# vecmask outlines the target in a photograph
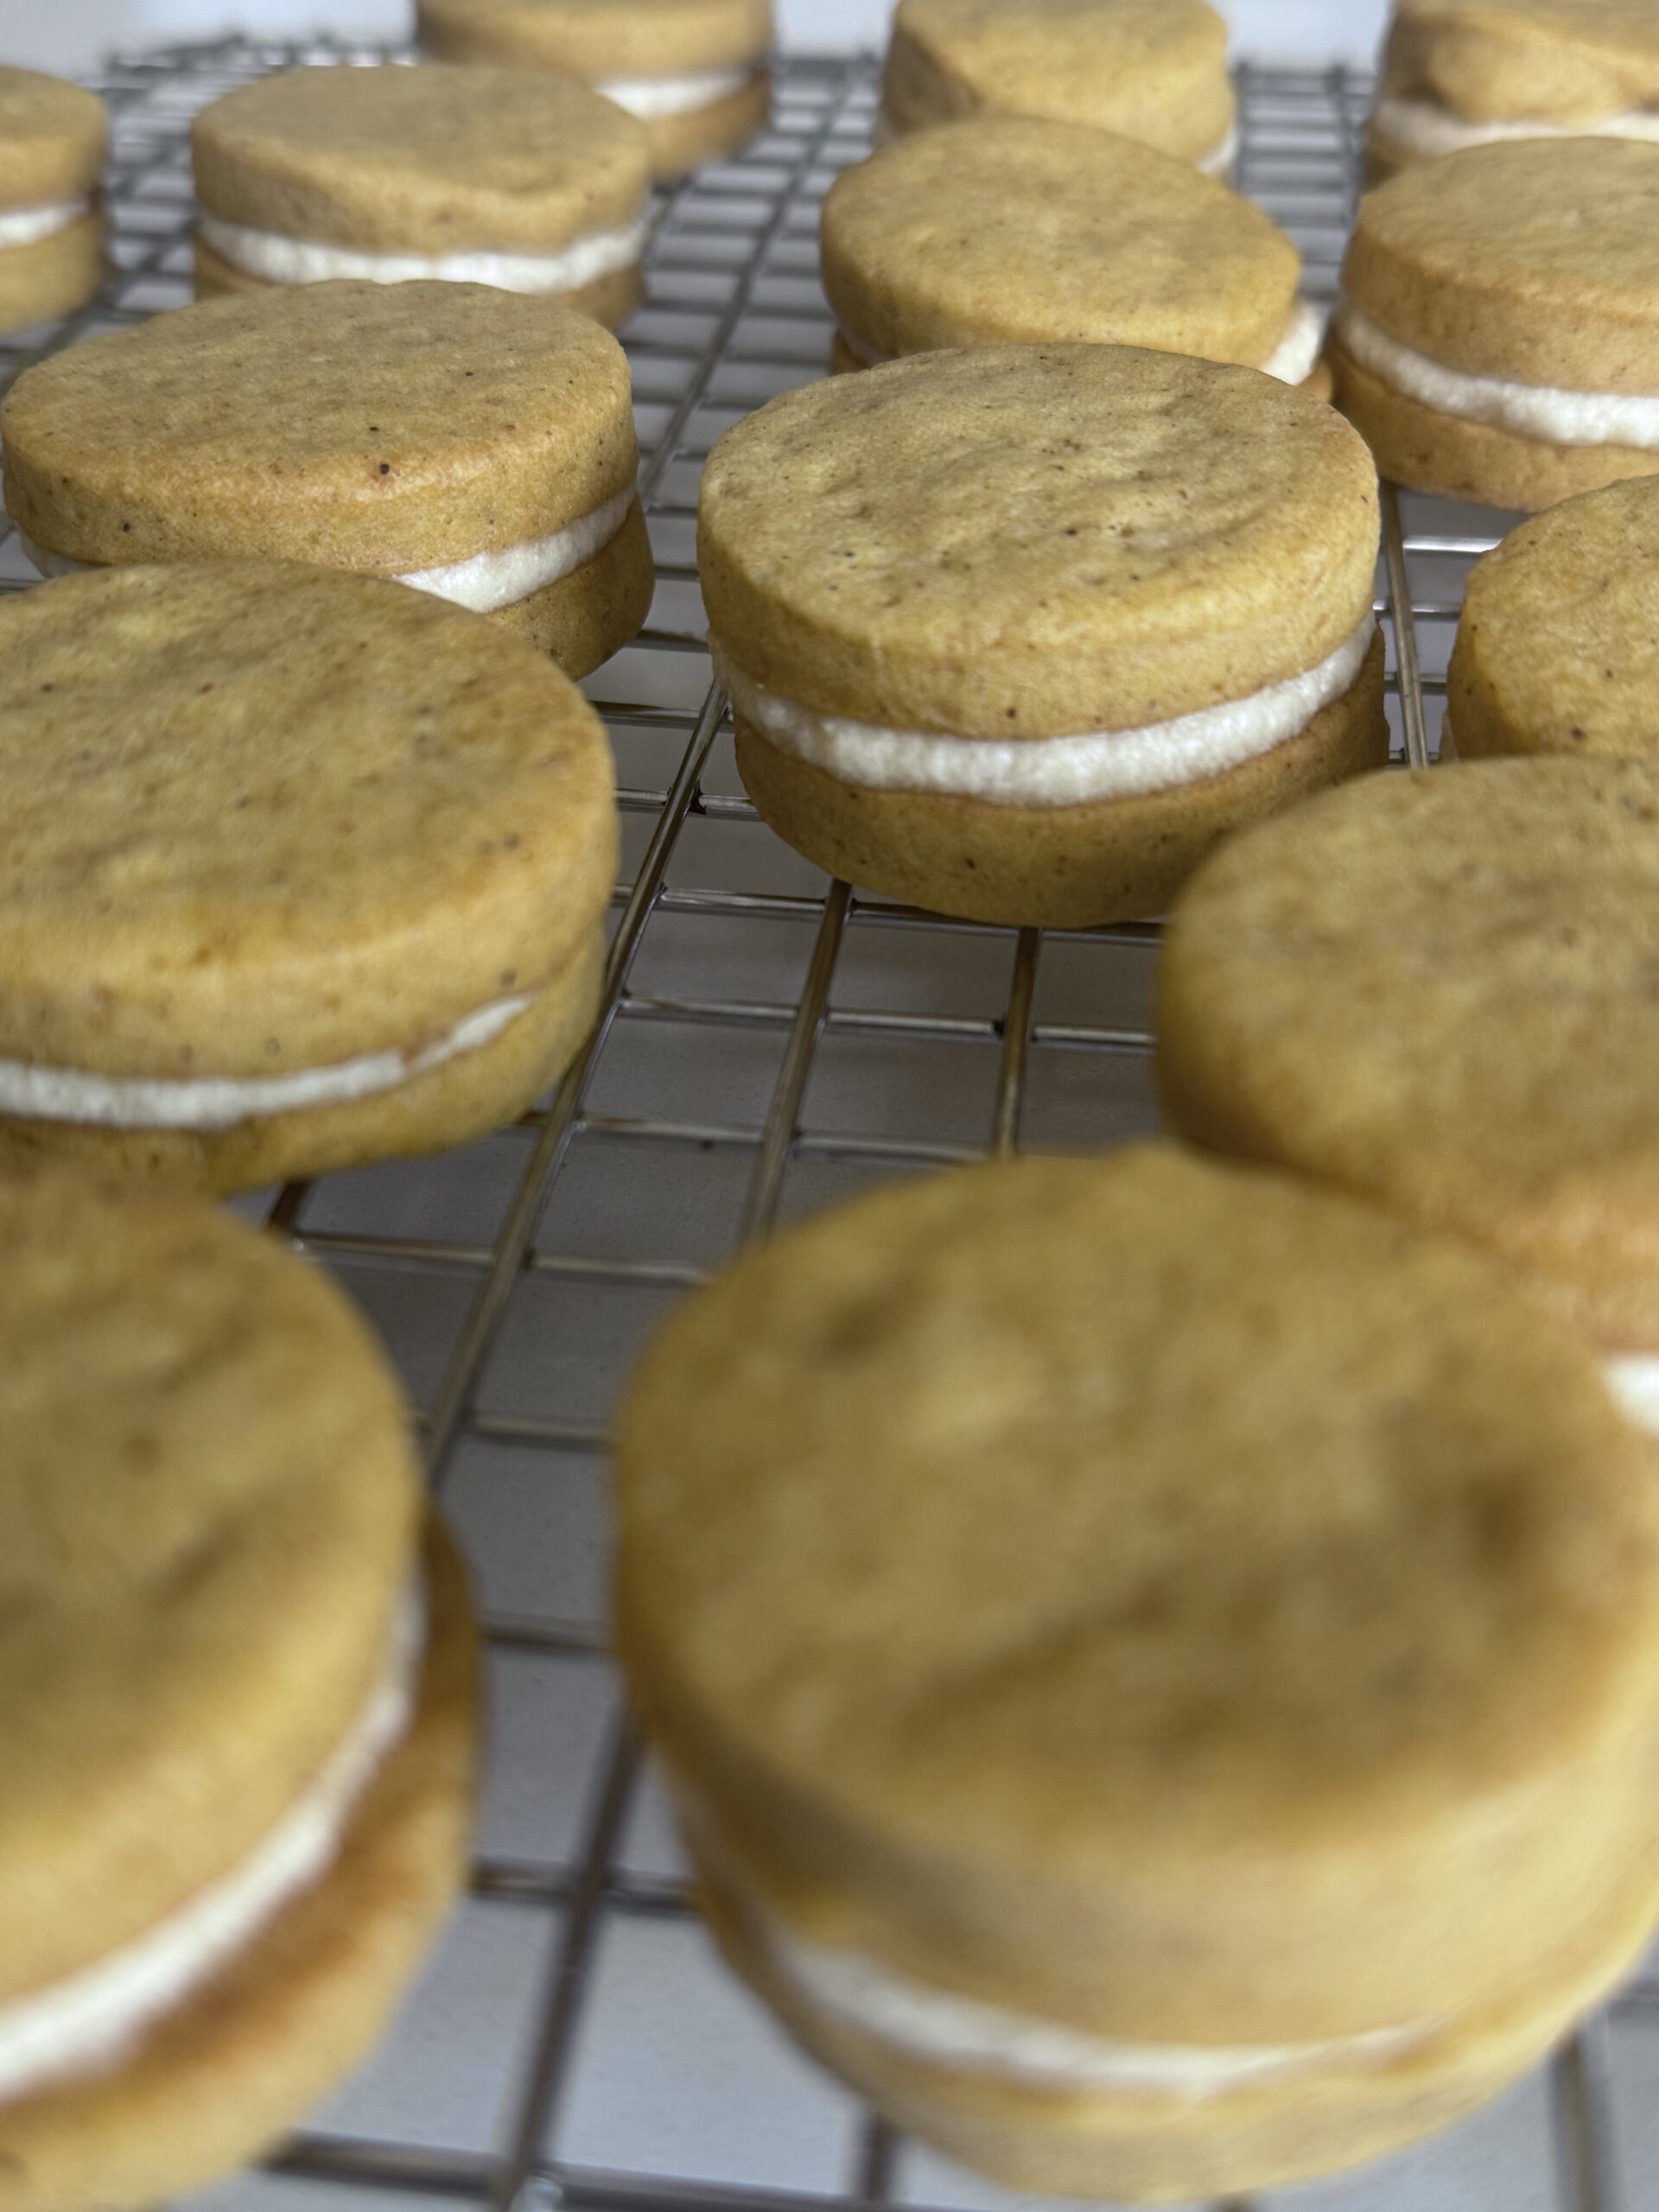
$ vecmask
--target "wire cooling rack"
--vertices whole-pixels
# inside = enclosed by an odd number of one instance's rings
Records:
[[[894,2135],[798,2055],[715,1961],[693,1911],[671,1823],[623,1713],[605,1647],[603,1451],[608,1408],[641,1338],[683,1288],[782,1216],[897,1174],[1014,1147],[1107,1145],[1156,1126],[1146,1070],[1152,927],[1043,935],[943,921],[827,883],[758,823],[734,774],[723,707],[703,650],[692,550],[696,476],[714,437],[753,406],[824,371],[830,327],[817,279],[817,205],[833,175],[867,149],[875,84],[868,61],[785,63],[771,130],[736,162],[709,170],[659,203],[645,306],[628,334],[659,590],[645,636],[589,682],[617,749],[626,836],[603,1018],[589,1051],[543,1111],[464,1153],[286,1188],[259,1205],[273,1228],[336,1270],[378,1324],[419,1407],[434,1481],[471,1554],[488,1628],[495,1740],[470,1896],[382,2052],[270,2165],[196,2199],[194,2212],[410,2212],[435,2202],[531,2212],[876,2212],[890,2205],[1000,2212],[1016,2201]],[[1659,1982],[1640,1982],[1539,2077],[1462,2129],[1354,2177],[1265,2199],[1250,2212],[1637,2212],[1659,2204]],[[182,303],[189,296],[188,116],[221,90],[276,67],[382,58],[365,49],[226,41],[119,59],[99,80],[114,115],[113,275],[98,304],[63,324],[0,346],[0,385],[46,350]],[[1351,208],[1368,79],[1351,72],[1244,67],[1239,181],[1297,237],[1314,299],[1330,299]],[[1395,753],[1421,765],[1435,751],[1448,649],[1467,565],[1500,534],[1503,518],[1385,492],[1378,604],[1389,636]],[[22,588],[32,574],[0,524],[0,590]]]

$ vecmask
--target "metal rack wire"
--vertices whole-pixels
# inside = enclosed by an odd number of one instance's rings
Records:
[[[946,922],[825,882],[770,839],[742,795],[701,637],[691,543],[698,466],[728,421],[824,368],[830,327],[816,278],[817,204],[834,173],[866,150],[875,83],[868,62],[794,60],[781,67],[773,125],[741,158],[691,180],[658,206],[646,306],[630,332],[648,511],[660,577],[652,627],[590,683],[619,753],[628,866],[617,895],[603,1019],[581,1061],[542,1111],[466,1154],[283,1189],[264,1206],[271,1227],[339,1271],[378,1319],[416,1395],[433,1478],[474,1550],[494,1663],[531,1674],[560,1707],[559,1802],[486,1817],[469,1911],[506,1918],[492,1985],[438,1974],[386,2066],[415,2077],[341,2102],[256,2177],[211,2194],[213,2207],[346,2212],[435,2198],[510,2212],[559,2205],[577,2212],[874,2212],[890,2204],[993,2208],[1008,2200],[918,2153],[775,2050],[747,2013],[717,2013],[718,2079],[683,2015],[723,1986],[693,1932],[690,1898],[666,1840],[651,1841],[651,1785],[605,1661],[597,1467],[610,1392],[637,1337],[674,1294],[785,1212],[896,1173],[1032,1143],[1102,1144],[1151,1129],[1147,986],[1157,931],[1141,925],[1061,937]],[[1313,2212],[1632,2212],[1659,2199],[1659,1984],[1640,1983],[1499,2115],[1358,2179],[1292,2197]],[[187,300],[192,210],[184,130],[194,110],[237,81],[299,61],[380,59],[366,49],[222,41],[117,60],[99,82],[114,115],[111,281],[90,310],[0,347],[0,385],[42,353]],[[1360,73],[1243,67],[1239,182],[1298,238],[1312,297],[1330,300],[1355,194],[1357,136],[1371,87]],[[1400,758],[1423,766],[1435,749],[1447,651],[1466,568],[1501,532],[1500,518],[1385,492],[1378,607],[1390,640],[1389,707]],[[686,1979],[601,2031],[628,1929],[671,1932]],[[423,2089],[483,2040],[487,2117],[463,2126]],[[751,2156],[759,2114],[781,2083],[819,2101],[796,2135]],[[686,2084],[715,2102],[692,2153],[659,2120]],[[504,1804],[537,1772],[515,1720],[497,1748]],[[0,523],[0,591],[30,580],[19,548]],[[502,2006],[514,2015],[499,2049],[486,2031]]]

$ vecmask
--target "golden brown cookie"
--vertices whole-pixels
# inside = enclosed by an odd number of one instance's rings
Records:
[[[1565,753],[1581,758],[1602,754],[1659,758],[1659,482],[1641,478],[1571,499],[1522,525],[1477,564],[1469,577],[1448,675],[1446,727],[1464,760],[1503,753]]]
[[[1219,174],[1230,168],[1235,149],[1235,101],[1226,67],[1226,25],[1205,0],[898,0],[883,78],[879,132],[896,135],[931,124],[977,115],[1008,114],[1089,124],[1154,147]]]
[[[198,293],[345,279],[385,283],[427,279],[489,284],[578,306],[613,327],[639,303],[648,211],[651,152],[644,127],[575,83],[518,69],[385,66],[301,68],[243,85],[207,106],[192,124],[193,162],[200,213]]]
[[[740,768],[765,817],[810,859],[875,889],[976,918],[1072,927],[1159,910],[1198,858],[1228,828],[1387,756],[1371,594],[1376,539],[1375,478],[1363,446],[1332,411],[1255,372],[1136,349],[1090,346],[989,346],[912,358],[778,398],[720,440],[703,477],[698,556],[715,662],[734,698]]]
[[[395,585],[318,569],[248,563],[113,570],[56,583],[0,601],[0,755],[9,794],[0,849],[0,1155],[53,1154],[222,1191],[462,1141],[516,1116],[563,1071],[592,1019],[616,850],[610,758],[598,717],[543,656],[474,617]]]
[[[1344,1198],[1155,1147],[1085,1160],[1037,1159],[902,1183],[785,1233],[683,1306],[645,1357],[619,1426],[618,1638],[728,1955],[811,2049],[905,2126],[1020,2190],[1206,2202],[1352,2162],[1441,2126],[1513,2080],[1640,1955],[1659,1897],[1650,1766],[1659,1724],[1659,1503],[1649,1443],[1621,1417],[1586,1351],[1516,1295],[1500,1268]]]
[[[626,357],[607,332],[557,302],[460,283],[327,283],[204,303],[69,349],[24,372],[0,407],[7,508],[37,567],[50,575],[130,562],[293,559],[391,576],[534,636],[570,676],[583,676],[636,634],[649,609],[655,578],[633,481],[638,460]]]
[[[0,1835],[0,2204],[8,2212],[133,2212],[216,2176],[264,2147],[354,2064],[385,2023],[452,1895],[461,1871],[472,1788],[475,1642],[461,1570],[438,1540],[419,1565],[420,1491],[399,1391],[359,1316],[326,1277],[226,1215],[79,1177],[0,1180],[0,1224],[8,1260],[0,1289],[0,1529],[7,1597],[0,1724],[8,1786]]]
[[[1230,844],[1193,880],[1173,914],[1159,969],[1158,1088],[1176,1128],[1215,1150],[1294,1169],[1375,1199],[1427,1226],[1454,1230],[1510,1263],[1534,1295],[1613,1353],[1659,1354],[1659,1015],[1651,982],[1659,967],[1659,768],[1634,760],[1541,758],[1473,762],[1329,794]]]
[[[418,34],[425,52],[441,60],[561,71],[588,85],[645,123],[657,175],[673,178],[735,153],[766,124],[772,87],[767,61],[772,35],[772,0],[416,0]]]
[[[1366,137],[1368,155],[1377,169],[1386,172],[1478,144],[1537,137],[1599,136],[1659,139],[1659,19],[1646,0],[1397,0],[1383,58],[1382,80]]]
[[[1480,147],[1401,175],[1363,199],[1348,251],[1331,346],[1338,402],[1372,445],[1382,473],[1417,488],[1501,506],[1535,509],[1627,476],[1659,472],[1659,144],[1585,137]]]
[[[1181,160],[1086,125],[988,115],[909,134],[841,174],[824,200],[821,225],[823,286],[838,321],[839,363],[865,367],[906,353],[1000,340],[1130,344],[1258,367],[1289,384],[1315,374],[1323,321],[1299,296],[1300,256],[1288,237],[1262,211]]]
[[[105,225],[99,189],[107,142],[107,118],[101,100],[80,87],[31,70],[0,66],[0,333],[71,313],[94,297],[102,280]]]

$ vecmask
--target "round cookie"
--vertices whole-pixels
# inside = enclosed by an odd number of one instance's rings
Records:
[[[683,1305],[645,1359],[619,1424],[618,1640],[728,1957],[808,2044],[900,2124],[1023,2192],[1206,2202],[1351,2163],[1441,2126],[1507,2084],[1639,1957],[1659,1897],[1650,1770],[1659,1714],[1659,1504],[1647,1442],[1621,1418],[1584,1351],[1524,1306],[1493,1265],[1344,1199],[1155,1146],[1088,1160],[1033,1159],[902,1183],[787,1232]]]
[[[1537,137],[1600,136],[1659,140],[1659,21],[1647,0],[1397,0],[1384,54],[1379,97],[1368,129],[1367,154],[1374,169],[1382,174],[1483,143]]]
[[[1478,761],[1332,794],[1234,842],[1197,876],[1174,911],[1159,968],[1157,1083],[1173,1126],[1213,1150],[1294,1169],[1384,1204],[1422,1224],[1455,1231],[1510,1263],[1534,1297],[1629,1364],[1618,1379],[1641,1395],[1659,1363],[1659,1014],[1651,983],[1659,963],[1659,767],[1633,760],[1540,758]]]
[[[1204,0],[898,0],[884,71],[877,135],[898,135],[931,124],[976,116],[1007,114],[1094,126],[1149,145],[1219,175],[1230,168],[1236,148],[1236,103],[1227,72],[1225,22]]]
[[[1402,174],[1363,200],[1346,257],[1330,348],[1338,403],[1370,442],[1382,474],[1418,489],[1504,507],[1535,509],[1623,478],[1659,472],[1659,145],[1587,137],[1479,147]]]
[[[6,506],[37,567],[50,575],[129,562],[290,559],[395,577],[526,634],[574,677],[587,674],[637,633],[648,612],[655,582],[645,519],[633,488],[638,458],[626,357],[606,331],[558,302],[478,285],[427,281],[391,286],[358,282],[270,289],[195,306],[68,349],[23,373],[0,406]]]
[[[54,1173],[0,1180],[0,1545],[7,1599],[0,1723],[7,1791],[0,1832],[0,2202],[7,2212],[133,2212],[210,2180],[265,2147],[356,2063],[380,2031],[452,1897],[462,1869],[473,1784],[475,1638],[461,1569],[440,1538],[419,1560],[420,1486],[398,1388],[355,1308],[328,1280],[257,1232],[205,1206]]]
[[[1464,760],[1507,753],[1565,753],[1581,758],[1603,754],[1659,758],[1659,481],[1643,477],[1566,501],[1519,527],[1477,564],[1469,577],[1448,673],[1446,729]]]
[[[655,173],[671,179],[736,153],[766,125],[772,99],[768,58],[772,35],[772,0],[416,0],[417,32],[425,53],[442,60],[559,71],[582,80],[641,120],[648,134]]]
[[[1323,321],[1298,295],[1300,258],[1290,239],[1259,209],[1184,162],[1086,125],[988,116],[906,136],[840,175],[824,200],[821,226],[823,287],[838,320],[835,365],[855,369],[912,353],[999,340],[1128,344],[1256,366],[1289,384],[1316,378]]]
[[[615,327],[640,303],[649,207],[650,148],[644,127],[579,85],[518,69],[384,67],[303,67],[243,85],[205,108],[192,123],[193,163],[201,214],[196,249],[198,294],[340,278],[391,283],[425,278],[482,283],[557,299]]]
[[[740,770],[760,812],[790,843],[836,875],[947,913],[1005,923],[1077,926],[1159,912],[1194,864],[1228,830],[1387,758],[1380,648],[1371,610],[1377,526],[1375,477],[1363,445],[1332,410],[1255,372],[1140,349],[1091,346],[992,346],[912,358],[787,393],[726,433],[703,473],[697,552],[715,665],[733,699]]]
[[[0,1162],[48,1154],[222,1192],[467,1141],[518,1116],[563,1071],[584,1038],[596,1004],[616,842],[608,749],[597,715],[544,658],[475,618],[391,584],[316,569],[245,563],[116,570],[52,584],[0,602],[0,754],[9,798],[0,836]]]
[[[102,101],[80,87],[31,70],[0,66],[0,334],[69,314],[95,297],[103,276],[105,222],[99,191],[107,143],[107,118]]]

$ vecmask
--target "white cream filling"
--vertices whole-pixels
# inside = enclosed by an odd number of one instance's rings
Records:
[[[88,213],[93,202],[88,194],[75,199],[22,208],[0,210],[0,249],[34,244],[70,227]]]
[[[1205,175],[1217,177],[1229,175],[1233,168],[1238,150],[1238,137],[1236,127],[1230,127],[1223,141],[1209,154],[1198,160],[1197,165]]]
[[[517,602],[567,575],[602,550],[620,531],[637,495],[631,485],[598,509],[556,531],[522,543],[396,577],[396,581],[475,612],[488,613]],[[41,576],[54,577],[85,572],[97,566],[42,548],[20,531],[18,538],[26,556]]]
[[[662,77],[615,79],[597,83],[594,89],[641,119],[672,117],[712,105],[741,90],[754,76],[758,64],[737,67]]]
[[[1307,302],[1298,299],[1285,333],[1268,360],[1262,365],[1262,372],[1287,384],[1300,384],[1312,372],[1324,340],[1325,318]],[[837,329],[844,346],[867,368],[880,365],[896,357],[880,351],[842,325]]]
[[[430,279],[478,283],[522,294],[557,293],[573,290],[638,262],[645,245],[649,219],[646,213],[622,228],[579,238],[558,251],[537,254],[480,249],[435,256],[368,252],[245,226],[203,212],[200,225],[201,238],[223,259],[246,274],[280,286],[347,278],[389,284]]]
[[[1636,1424],[1654,1435],[1659,1435],[1659,1357],[1619,1353],[1603,1359],[1603,1376],[1620,1407]]]
[[[738,711],[779,749],[817,766],[841,781],[866,787],[962,795],[996,804],[1056,807],[1175,787],[1222,772],[1295,736],[1322,709],[1353,687],[1375,632],[1375,617],[1369,612],[1348,639],[1317,667],[1243,698],[1138,728],[1021,741],[968,739],[892,729],[816,712],[762,689],[736,670],[711,640],[718,675]]]
[[[333,1103],[349,1103],[395,1088],[495,1039],[532,1003],[524,995],[500,1000],[467,1016],[437,1040],[411,1054],[389,1049],[321,1068],[258,1077],[125,1078],[13,1059],[0,1059],[0,1115],[115,1128],[224,1130],[251,1117]]]
[[[1324,2041],[1274,2046],[1192,2046],[1122,2043],[910,1980],[868,1955],[807,1942],[768,1913],[751,1913],[775,1969],[808,2004],[906,2053],[940,2065],[961,2067],[1058,2088],[1144,2093],[1195,2100],[1331,2066],[1382,2066],[1421,2045],[1433,2031],[1434,2023],[1418,2023]]]
[[[203,1890],[171,1917],[103,1960],[38,1993],[0,2005],[0,2101],[16,2097],[45,2082],[119,2061],[156,2021],[174,2009],[249,1944],[293,1898],[324,1875],[333,1862],[355,1805],[387,1754],[406,1732],[414,1709],[425,1624],[423,1600],[413,1592],[400,1605],[382,1675],[364,1711],[302,1796],[242,1864]]]
[[[1339,305],[1336,325],[1344,346],[1360,365],[1392,388],[1440,412],[1497,428],[1515,435],[1563,445],[1615,444],[1646,449],[1659,448],[1659,396],[1594,393],[1520,383],[1456,370],[1422,354],[1385,333],[1350,302]]]
[[[1297,299],[1287,328],[1272,353],[1262,365],[1262,372],[1289,385],[1300,385],[1312,373],[1319,356],[1325,336],[1325,317],[1306,300]]]
[[[1591,123],[1561,124],[1541,120],[1478,122],[1465,119],[1433,99],[1384,96],[1378,99],[1371,120],[1376,135],[1409,153],[1429,159],[1478,145],[1540,137],[1603,137],[1659,140],[1659,111],[1633,110]]]

